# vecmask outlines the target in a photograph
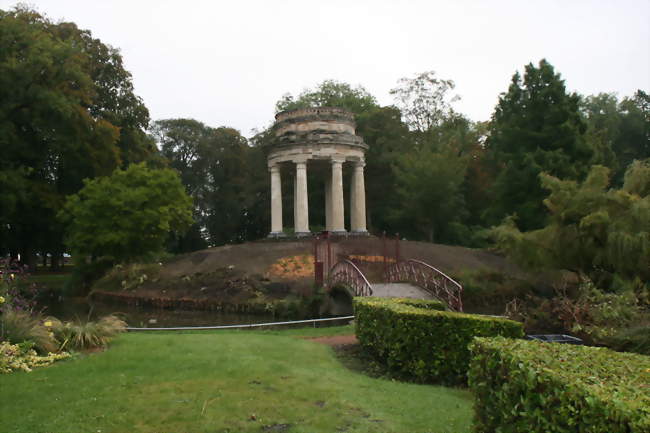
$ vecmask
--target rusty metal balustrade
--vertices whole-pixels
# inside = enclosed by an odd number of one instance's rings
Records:
[[[417,260],[409,259],[410,260],[400,261],[389,266],[385,275],[387,283],[404,282],[409,282],[423,289],[429,293],[435,298],[447,303],[448,307],[452,310],[462,312],[462,286],[441,271],[423,262]]]
[[[331,288],[337,285],[345,286],[353,291],[354,296],[372,296],[373,291],[370,284],[364,275],[355,264],[348,260],[342,260],[334,265],[329,272],[328,287]]]

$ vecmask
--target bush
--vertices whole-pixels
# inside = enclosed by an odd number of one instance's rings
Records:
[[[66,348],[79,349],[86,349],[107,346],[111,339],[117,334],[126,330],[127,324],[116,316],[110,315],[102,318],[95,322],[78,323],[68,322],[62,322],[55,318],[48,318],[45,323],[50,326],[54,335],[61,345],[61,349]]]
[[[512,318],[521,319],[525,324],[525,328],[528,333],[570,333],[579,337],[591,345],[607,346],[618,350],[639,347],[633,351],[642,353],[644,340],[648,340],[647,328],[650,324],[650,314],[641,307],[641,303],[634,291],[629,290],[619,293],[609,293],[599,290],[589,281],[577,286],[572,294],[566,290],[559,290],[554,298],[549,299],[527,298],[528,303],[512,302],[505,313]],[[642,328],[646,328],[645,338]],[[632,332],[633,327],[639,330]],[[626,341],[629,335],[630,341]]]
[[[479,308],[483,311],[487,310],[502,313],[506,304],[515,298],[523,298],[529,295],[538,294],[545,294],[546,290],[542,287],[536,287],[531,283],[525,280],[508,275],[501,272],[490,269],[479,269],[475,270],[463,270],[456,273],[453,278],[461,284],[463,288],[463,303],[464,307]]]
[[[69,358],[71,355],[65,352],[55,354],[49,353],[45,356],[38,356],[29,343],[15,344],[11,344],[5,341],[0,343],[0,373],[8,373],[19,370],[30,372],[32,368],[49,365],[58,360]]]
[[[650,325],[643,325],[639,326],[635,326],[624,330],[615,335],[605,339],[605,344],[612,349],[619,351],[633,352],[646,355],[650,355]]]
[[[465,384],[470,358],[470,354],[467,347],[474,336],[494,336],[523,337],[523,328],[520,323],[501,318],[474,315],[443,311],[444,305],[437,301],[427,301],[408,299],[386,299],[366,297],[353,299],[355,314],[356,334],[362,346],[371,352],[393,372],[409,377],[421,382],[433,382],[449,384]]]
[[[475,399],[475,432],[480,433],[497,431],[502,433],[537,432],[551,433],[578,432],[638,433],[650,431],[650,357],[634,354],[613,352],[609,349],[498,338],[478,338],[469,346],[473,356],[469,374],[469,383]]]
[[[13,344],[17,344],[25,342],[32,342],[36,350],[40,353],[45,353],[57,351],[58,345],[52,333],[43,324],[42,316],[38,315],[33,316],[25,312],[10,310],[6,310],[0,314],[0,341],[6,341]]]
[[[24,279],[27,274],[27,268],[11,260],[0,258],[0,311],[7,310],[17,310],[30,312],[34,310],[36,303],[37,289],[35,284],[25,284]]]

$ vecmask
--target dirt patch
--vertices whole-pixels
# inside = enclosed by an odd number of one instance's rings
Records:
[[[217,247],[199,251],[179,256],[165,264],[161,272],[161,277],[172,276],[181,276],[199,272],[210,272],[218,268],[226,268],[243,270],[250,275],[258,275],[269,277],[271,281],[281,281],[282,279],[274,279],[274,275],[268,275],[270,267],[275,263],[280,263],[288,257],[310,255],[314,252],[311,240],[305,241],[285,241],[273,242],[263,241]]]

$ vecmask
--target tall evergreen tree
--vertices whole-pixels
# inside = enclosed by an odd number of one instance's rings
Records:
[[[533,64],[526,65],[523,82],[519,73],[515,73],[507,93],[502,94],[492,118],[487,144],[492,156],[492,168],[497,176],[492,191],[492,204],[486,213],[487,223],[495,224],[507,215],[517,214],[517,224],[523,231],[543,227],[547,214],[542,202],[545,195],[539,180],[539,173],[544,172],[563,179],[582,179],[588,171],[593,154],[593,149],[585,138],[586,126],[579,113],[579,95],[567,93],[564,82],[550,63],[543,59],[536,68]]]

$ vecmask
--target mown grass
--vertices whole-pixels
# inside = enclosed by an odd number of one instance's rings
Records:
[[[257,332],[243,331],[173,334],[125,334],[119,337],[106,352],[83,356],[29,373],[14,373],[0,376],[0,432],[152,432],[321,432],[468,432],[472,413],[470,395],[464,390],[375,379],[346,369],[327,346],[296,337],[341,335],[352,331],[347,327]]]
[[[27,285],[33,283],[42,288],[46,288],[55,291],[61,291],[67,280],[71,275],[68,273],[38,273],[36,274],[31,274],[21,280],[21,284]]]

